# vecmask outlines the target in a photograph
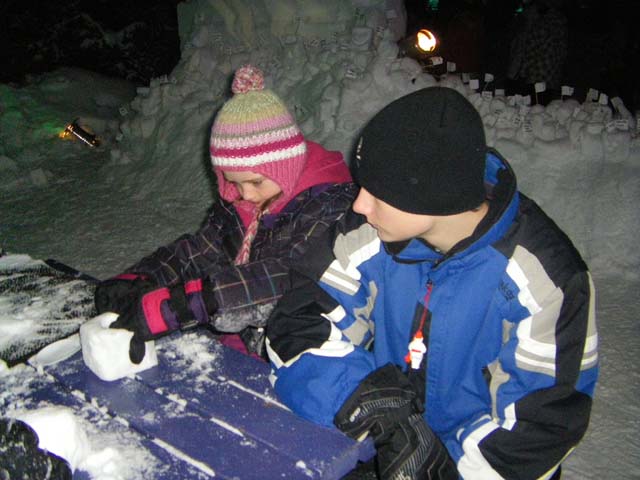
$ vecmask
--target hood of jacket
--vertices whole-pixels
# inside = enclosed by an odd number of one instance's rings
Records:
[[[327,150],[317,143],[307,140],[307,158],[305,166],[295,187],[290,194],[281,196],[269,208],[270,214],[277,214],[294,198],[302,192],[312,187],[323,184],[329,184],[346,183],[351,181],[351,174],[340,152]],[[225,180],[223,175],[218,175],[220,197],[235,206],[242,221],[246,227],[254,216],[256,205],[241,198],[235,187]],[[275,182],[279,183],[277,178],[269,178]]]

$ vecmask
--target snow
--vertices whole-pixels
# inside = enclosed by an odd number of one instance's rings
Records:
[[[207,477],[215,477],[216,475],[214,471],[206,465],[192,458],[188,455],[169,444],[159,439],[154,439],[153,442],[160,447],[168,451],[172,455],[178,458],[187,462],[195,467],[207,475]]]
[[[204,218],[216,187],[208,163],[208,133],[216,111],[226,98],[231,72],[244,63],[255,63],[265,71],[267,84],[286,101],[308,138],[349,155],[355,134],[380,107],[401,95],[439,82],[409,58],[397,58],[396,42],[406,18],[401,1],[381,0],[325,1],[189,1],[178,3],[182,59],[170,75],[152,80],[148,87],[136,89],[130,84],[77,69],[63,69],[35,78],[23,88],[0,84],[0,245],[7,253],[57,259],[102,279],[114,275],[157,247],[195,229]],[[563,479],[608,478],[628,479],[640,477],[640,417],[639,326],[640,255],[633,240],[640,230],[637,203],[640,199],[640,124],[617,97],[601,104],[601,97],[559,99],[544,107],[525,97],[504,97],[472,88],[455,71],[439,81],[465,94],[481,113],[489,142],[513,163],[522,191],[536,200],[572,239],[590,267],[596,284],[601,370],[590,427],[585,439],[563,464]],[[115,470],[108,474],[115,478],[138,478],[146,462],[81,418],[79,424],[94,448]],[[24,365],[0,371],[5,399],[18,396],[28,384]],[[102,145],[93,149],[78,141],[57,137],[66,125],[78,117],[78,123],[99,136]],[[203,368],[202,378],[214,378],[215,360],[203,356],[188,368]],[[2,337],[22,334],[17,326],[1,321]],[[106,478],[110,467],[87,469],[92,478]],[[56,406],[33,404],[22,408],[37,410]],[[122,456],[117,462],[109,462],[110,455]]]
[[[164,468],[140,443],[136,435],[118,424],[113,424],[103,409],[84,403],[78,408],[56,405],[49,402],[30,399],[27,393],[34,391],[51,380],[22,363],[7,371],[0,370],[0,380],[4,388],[0,391],[0,405],[6,406],[2,411],[3,416],[20,419],[31,425],[38,434],[40,447],[46,449],[67,459],[74,470],[86,472],[89,478],[96,480],[140,480],[153,477],[153,473]]]
[[[101,379],[105,381],[114,381],[126,377],[133,377],[136,373],[144,371],[157,365],[158,361],[154,341],[145,342],[145,354],[140,363],[136,364],[130,361],[129,354],[129,345],[134,334],[126,329],[118,328],[109,328],[110,324],[117,320],[118,315],[111,312],[106,312],[83,323],[80,329],[80,337],[83,359],[86,365]]]
[[[80,280],[66,277],[39,260],[35,260],[27,255],[6,255],[0,258],[0,329],[0,357],[12,365],[27,358],[40,348],[48,345],[77,331],[80,325],[94,314],[93,299],[93,288]],[[47,357],[54,353],[51,348],[47,348],[47,355],[38,358],[38,363],[48,363]],[[71,342],[68,347],[74,347]]]
[[[82,460],[87,455],[88,441],[86,434],[79,424],[72,411],[66,408],[53,406],[32,410],[27,410],[16,417],[28,424],[38,433],[39,447],[55,454],[67,460],[74,471]],[[65,435],[59,435],[59,432],[66,432]]]

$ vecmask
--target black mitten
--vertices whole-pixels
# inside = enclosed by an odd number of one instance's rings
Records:
[[[121,313],[117,310],[122,307],[123,302],[130,297],[136,281],[146,280],[146,277],[135,274],[130,274],[126,273],[100,282],[97,286],[95,291],[94,300],[97,312],[100,314],[107,312]]]
[[[394,430],[398,422],[407,418],[413,413],[423,411],[423,407],[407,377],[395,365],[387,364],[368,375],[345,402],[334,419],[334,424],[342,431],[352,438],[358,438],[366,432],[372,435],[375,440]]]
[[[459,476],[455,465],[444,446],[426,423],[421,414],[415,413],[398,423],[396,427],[389,435],[379,439],[376,445],[377,451],[377,465],[380,479],[458,480]]]
[[[377,468],[379,477],[383,479],[436,479],[451,480],[459,478],[456,467],[442,443],[424,421],[422,404],[408,379],[397,366],[389,364],[368,375],[345,402],[333,421],[338,428],[353,438],[358,438],[367,432],[372,436],[377,450]]]
[[[1,418],[0,423],[0,479],[29,479],[33,480],[47,478],[53,480],[72,480],[72,473],[70,467],[64,459],[38,448],[38,437],[36,433],[28,424],[16,419]]]

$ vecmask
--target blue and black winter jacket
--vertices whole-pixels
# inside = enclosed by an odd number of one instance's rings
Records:
[[[597,342],[593,285],[588,269],[569,239],[534,202],[518,192],[511,166],[494,151],[488,154],[486,179],[491,210],[472,236],[443,255],[418,238],[402,244],[383,244],[364,218],[350,211],[316,245],[301,275],[293,273],[291,290],[285,295],[270,318],[267,330],[269,354],[274,368],[275,389],[285,403],[300,416],[331,427],[336,413],[366,375],[390,362],[402,367],[425,394],[425,420],[447,447],[463,478],[547,478],[585,434],[598,372]],[[423,330],[427,351],[419,369],[412,370],[404,360],[425,308],[427,319]]]

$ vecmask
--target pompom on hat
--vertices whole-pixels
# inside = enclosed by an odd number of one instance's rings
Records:
[[[227,171],[250,171],[264,175],[277,183],[283,191],[283,198],[290,198],[305,165],[307,156],[307,146],[299,127],[281,99],[268,89],[264,89],[264,77],[261,70],[251,65],[245,65],[236,71],[232,84],[233,97],[225,103],[218,113],[213,125],[210,140],[210,151],[212,163],[218,179],[220,194],[224,199],[231,201],[237,200],[239,196],[234,186],[225,181],[222,172]]]

